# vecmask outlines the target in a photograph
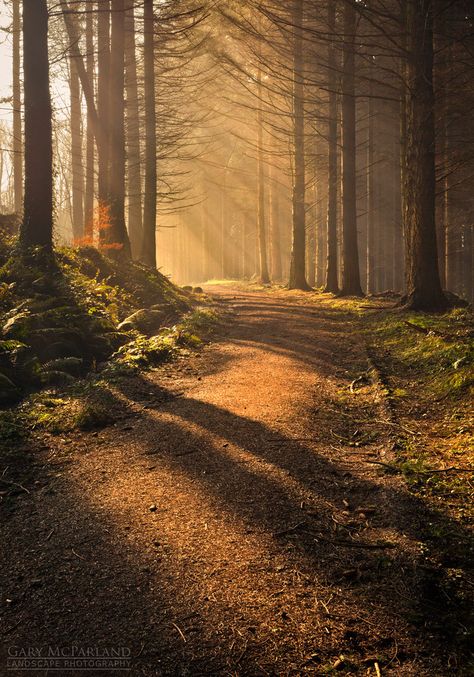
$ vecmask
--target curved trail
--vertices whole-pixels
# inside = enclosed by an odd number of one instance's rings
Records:
[[[325,674],[342,653],[353,674],[376,674],[375,661],[384,675],[447,675],[433,654],[433,638],[410,625],[414,616],[424,613],[419,575],[418,506],[398,478],[386,475],[381,467],[366,462],[383,459],[387,448],[386,414],[377,384],[366,382],[352,394],[350,384],[368,369],[364,341],[348,315],[312,298],[282,292],[271,294],[214,288],[232,309],[221,335],[201,352],[139,379],[116,395],[128,403],[132,416],[95,436],[80,434],[51,444],[42,454],[54,479],[43,482],[48,490],[23,496],[7,527],[23,536],[4,555],[4,567],[13,582],[6,592],[14,601],[2,615],[4,645],[123,645],[133,652],[131,675],[278,675]]]

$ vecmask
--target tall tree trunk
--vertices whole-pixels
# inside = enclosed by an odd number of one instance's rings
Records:
[[[86,144],[86,177],[84,207],[85,240],[92,245],[94,235],[94,204],[95,170],[94,135],[94,123],[88,109],[87,121]],[[94,73],[95,69],[94,48],[94,16],[90,7],[86,5],[87,12],[86,15],[86,53],[87,75],[93,92],[94,90]]]
[[[134,7],[130,6],[127,10],[126,19],[126,93],[127,97],[126,118],[127,155],[128,201],[128,230],[134,259],[139,256],[142,239],[142,200],[140,138],[140,114],[138,98],[136,44],[135,33],[136,33]]]
[[[84,179],[82,149],[82,120],[81,97],[80,85],[77,70],[76,60],[70,56],[70,93],[71,117],[70,121],[71,125],[71,160],[72,182],[72,231],[74,241],[78,241],[83,238],[84,232],[84,212],[83,208],[84,190]]]
[[[409,233],[406,221],[406,196],[405,192],[407,157],[407,121],[408,99],[408,65],[406,57],[406,53],[408,48],[408,41],[406,33],[407,23],[407,6],[408,0],[401,0],[400,22],[401,42],[402,53],[400,61],[400,165],[400,203],[402,223],[403,239],[405,255],[405,267],[410,248],[409,241]],[[406,284],[406,272],[405,270],[404,281],[404,287]]]
[[[262,98],[262,78],[261,69],[259,65],[257,80],[257,90],[258,104],[257,125],[258,129],[257,140],[258,147],[257,151],[258,155],[258,233],[259,269],[258,277],[261,283],[266,284],[270,283],[270,279],[268,267],[267,248],[266,225],[265,194],[265,170],[263,144],[263,121]]]
[[[328,0],[328,30],[330,38],[328,53],[328,79],[329,101],[328,146],[328,203],[327,226],[327,263],[325,292],[338,293],[339,289],[338,276],[338,246],[337,227],[338,195],[338,128],[337,75],[336,77],[337,60],[335,44],[336,20],[336,10],[337,0]]]
[[[276,181],[276,168],[270,167],[272,172],[270,185],[271,189],[271,258],[272,280],[280,282],[283,278],[282,271],[281,241],[280,222],[280,210],[279,187]]]
[[[224,280],[226,277],[226,247],[228,246],[226,234],[226,204],[225,195],[227,188],[226,184],[227,182],[227,174],[226,169],[224,166],[221,188],[219,192],[219,197],[220,197],[218,209],[219,237],[220,242],[219,243],[219,278]]]
[[[356,112],[355,89],[355,40],[357,25],[356,9],[353,0],[346,0],[344,8],[344,48],[342,112],[343,116],[343,258],[342,295],[363,296],[360,278],[357,230],[356,186]]]
[[[304,16],[304,5],[303,0],[294,0],[294,5],[292,22],[294,27],[293,50],[293,108],[294,162],[293,211],[292,245],[289,284],[290,289],[310,290],[305,274],[306,244],[305,218],[305,150],[304,79],[303,32]]]
[[[407,136],[405,183],[405,216],[407,232],[407,259],[406,263],[407,307],[418,310],[428,310],[446,307],[447,301],[441,287],[438,263],[435,210],[435,141],[433,74],[433,0],[407,0],[407,21],[408,51],[406,112]]]
[[[23,46],[25,129],[25,184],[24,217],[20,232],[20,240],[23,247],[40,246],[52,252],[53,214],[53,173],[52,150],[52,113],[49,83],[48,36],[48,12],[46,0],[23,0]]]
[[[453,126],[452,121],[453,107],[450,99],[445,89],[442,104],[443,121],[442,130],[442,151],[444,176],[443,183],[442,208],[441,219],[443,227],[444,242],[440,244],[440,237],[438,241],[440,264],[440,278],[444,280],[446,289],[455,293],[460,293],[462,286],[461,261],[462,243],[461,225],[456,219],[456,204],[460,199],[459,189],[453,181],[452,161],[455,150],[453,146]],[[449,69],[452,64],[452,46],[447,49],[447,60],[444,87],[446,88],[449,75]],[[444,262],[441,260],[444,255]]]
[[[435,97],[437,104],[435,112],[435,128],[438,132],[439,144],[437,151],[437,161],[444,175],[443,184],[449,172],[450,150],[448,143],[449,109],[448,83],[452,66],[450,57],[451,53],[451,47],[443,35],[443,16],[438,13],[439,24],[436,28],[437,39],[434,45],[434,51],[441,55],[441,60],[433,65],[433,74]],[[446,278],[446,245],[447,239],[444,203],[444,191],[436,203],[437,248],[438,247],[439,270],[442,288],[447,289]],[[446,53],[448,58],[442,59]]]
[[[319,182],[318,199],[316,210],[316,286],[321,289],[324,285],[325,278],[324,265],[325,257],[327,261],[327,244],[325,241],[325,214],[327,211],[326,199],[322,191],[322,182]]]
[[[153,0],[144,0],[144,40],[145,122],[146,127],[145,170],[145,187],[143,233],[142,261],[151,266],[156,267],[156,228],[157,206],[157,165],[156,104],[154,51],[154,13]]]
[[[306,227],[306,278],[310,287],[316,287],[316,276],[317,260],[319,252],[318,248],[317,231],[317,212],[318,190],[316,179],[315,179],[313,184],[312,197],[312,206],[309,212],[309,222]]]
[[[97,109],[98,116],[102,131],[102,141],[99,148],[98,169],[98,197],[100,210],[105,209],[108,202],[109,192],[108,184],[109,174],[109,138],[110,80],[110,0],[98,0],[97,6],[98,12],[97,37],[98,57]]]
[[[20,0],[13,0],[13,23],[12,27],[13,37],[13,76],[12,80],[13,84],[13,163],[14,185],[14,209],[16,214],[21,214],[23,205],[23,155],[22,132],[21,103],[20,63],[21,21],[20,14]]]
[[[372,89],[372,84],[371,82],[368,103],[368,137],[367,160],[367,292],[370,294],[376,292],[376,225],[375,227],[377,199],[376,191],[376,178],[377,168],[375,164],[375,135],[377,114]]]
[[[110,162],[109,181],[109,200],[110,226],[106,233],[105,242],[127,258],[131,258],[131,249],[125,222],[125,133],[124,116],[125,112],[124,99],[125,35],[125,0],[112,0],[111,9],[112,18],[111,25],[110,97],[110,143],[109,158]]]

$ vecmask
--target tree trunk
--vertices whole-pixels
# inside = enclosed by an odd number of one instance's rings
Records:
[[[98,162],[98,195],[100,212],[106,208],[109,195],[108,183],[109,163],[109,118],[110,52],[110,0],[98,0],[97,6],[98,14],[97,34],[98,62],[97,105],[97,112],[102,131]]]
[[[23,247],[40,246],[52,252],[53,216],[53,174],[52,151],[52,113],[49,83],[48,36],[48,12],[46,0],[23,0],[23,46],[25,125],[25,185],[24,216],[20,234],[20,240]]]
[[[336,0],[328,0],[328,32],[332,38],[329,44],[328,53],[328,79],[329,101],[328,146],[328,203],[327,226],[327,262],[325,292],[334,293],[339,293],[338,274],[337,210],[338,196],[338,151],[337,140],[338,134],[337,130],[338,120],[337,83],[336,75],[337,59],[334,39],[336,28]]]
[[[371,82],[368,103],[368,137],[367,160],[367,292],[370,294],[375,293],[377,289],[376,276],[376,209],[377,205],[376,192],[376,176],[377,168],[375,164],[375,136],[377,115]]]
[[[110,137],[109,158],[110,162],[109,181],[109,202],[110,225],[105,234],[105,243],[113,251],[120,252],[123,257],[130,258],[131,254],[130,244],[125,222],[125,164],[124,85],[125,49],[125,0],[112,0],[111,9],[112,18],[111,25],[110,97]]]
[[[156,120],[156,105],[154,51],[154,21],[153,0],[145,0],[144,5],[144,56],[145,106],[146,143],[145,154],[145,187],[143,233],[142,261],[151,266],[156,267],[156,228],[157,206],[157,165],[156,161],[157,149]]]
[[[462,251],[462,234],[461,225],[456,218],[456,205],[460,200],[460,191],[453,181],[453,172],[452,161],[456,151],[453,145],[453,126],[452,121],[453,107],[448,94],[444,92],[442,111],[443,115],[442,136],[442,148],[444,179],[443,184],[442,207],[441,219],[443,226],[444,241],[441,246],[439,236],[438,241],[440,265],[440,277],[445,283],[445,288],[454,293],[459,293],[462,288],[461,255]],[[452,64],[452,50],[450,46],[447,50],[447,61],[445,79],[449,76],[449,69]],[[443,86],[447,87],[447,81]],[[444,262],[441,260],[444,255]]]
[[[127,9],[126,20],[126,85],[127,105],[126,109],[127,155],[128,199],[128,230],[134,259],[139,256],[142,239],[142,200],[140,138],[140,115],[138,97],[137,72],[136,44],[135,35],[136,31],[135,24],[135,10],[132,6]]]
[[[89,244],[93,244],[94,234],[94,196],[95,178],[94,127],[92,117],[88,110],[87,121],[86,144],[86,178],[84,207],[85,239]],[[86,15],[86,51],[87,75],[93,92],[94,90],[94,72],[95,68],[94,49],[94,16],[89,7],[85,7],[89,10]]]
[[[403,239],[405,255],[405,266],[408,259],[409,245],[409,233],[406,221],[406,197],[405,192],[407,157],[407,129],[408,91],[407,87],[408,77],[408,63],[403,53],[400,62],[400,126],[400,203],[402,223]],[[407,23],[407,4],[408,0],[401,0],[400,25],[402,52],[406,53],[408,48],[408,41],[406,33]],[[406,286],[406,271],[405,269],[404,282]]]
[[[327,244],[325,241],[325,215],[327,212],[326,198],[322,192],[322,180],[319,184],[318,197],[318,201],[316,207],[316,286],[321,289],[324,285],[325,278],[324,269],[324,261],[327,260]]]
[[[408,61],[407,71],[406,122],[407,126],[406,135],[407,140],[405,180],[405,217],[407,232],[407,267],[406,271],[407,297],[406,307],[417,310],[431,310],[446,307],[447,301],[441,287],[438,263],[435,211],[435,139],[433,73],[433,11],[432,0],[408,0],[407,9]]]
[[[344,37],[343,92],[342,108],[343,118],[343,258],[342,295],[363,296],[360,277],[357,230],[356,185],[356,113],[355,90],[355,38],[357,26],[357,19],[356,10],[352,0],[346,0],[344,8]]]
[[[221,188],[219,192],[220,199],[219,201],[218,216],[219,222],[220,244],[219,260],[220,270],[219,278],[224,280],[226,277],[226,248],[228,245],[227,239],[226,218],[226,205],[225,194],[227,189],[226,182],[227,178],[226,173],[226,169],[224,168]]]
[[[272,278],[274,282],[279,282],[283,279],[282,270],[281,241],[280,222],[280,204],[279,193],[280,189],[276,181],[276,169],[272,167],[271,170],[272,174],[271,179],[271,244]]]
[[[14,185],[14,209],[16,214],[21,214],[23,205],[23,156],[22,133],[21,102],[20,65],[21,20],[20,15],[20,0],[13,0],[13,23],[12,27],[13,37],[13,76],[12,80],[13,84],[13,163]]]
[[[82,239],[84,234],[84,212],[83,208],[84,188],[83,158],[82,155],[82,118],[80,85],[77,70],[76,62],[74,58],[70,56],[70,93],[71,117],[70,121],[71,127],[71,161],[72,183],[72,228],[73,240],[76,242]]]
[[[309,290],[305,275],[306,243],[305,220],[305,158],[304,71],[303,38],[304,8],[303,0],[294,0],[293,19],[294,32],[293,45],[293,123],[294,145],[294,170],[292,246],[289,282],[288,287],[294,289]]]
[[[317,210],[318,192],[316,178],[313,183],[312,198],[312,206],[309,212],[309,222],[306,227],[306,278],[310,287],[316,287],[316,276],[317,260],[319,252],[318,248],[317,231]]]
[[[262,78],[260,66],[258,70],[257,83],[258,111],[257,119],[258,133],[257,137],[258,169],[258,240],[259,262],[259,279],[262,284],[270,284],[270,279],[268,267],[267,249],[266,226],[265,193],[265,171],[263,145],[263,122],[262,99]]]

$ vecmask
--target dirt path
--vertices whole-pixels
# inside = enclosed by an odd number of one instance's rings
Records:
[[[324,675],[342,655],[340,668],[353,674],[437,676],[459,673],[448,668],[449,652],[428,629],[418,521],[427,517],[397,478],[383,473],[383,467],[366,462],[386,460],[388,425],[377,385],[363,382],[353,394],[349,384],[368,369],[363,340],[344,314],[284,293],[272,295],[217,289],[234,310],[221,337],[199,354],[141,378],[120,394],[131,410],[130,418],[100,433],[53,439],[40,453],[37,486],[30,493],[20,492],[9,516],[2,545],[1,604],[2,653],[12,646],[122,646],[132,650],[131,675]],[[3,657],[0,674],[7,674]]]

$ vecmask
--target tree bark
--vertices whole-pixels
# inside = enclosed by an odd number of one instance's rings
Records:
[[[257,78],[257,86],[258,108],[257,120],[258,134],[257,132],[258,158],[257,168],[258,176],[258,239],[259,261],[259,279],[262,284],[270,284],[270,279],[268,266],[267,249],[266,224],[265,195],[265,171],[263,145],[263,122],[262,99],[262,76],[260,67],[259,66]]]
[[[271,166],[271,251],[272,273],[272,278],[274,282],[282,280],[282,267],[281,244],[280,219],[280,212],[279,187],[276,181],[276,169]]]
[[[82,149],[82,123],[81,94],[76,62],[74,58],[70,56],[70,93],[71,117],[70,121],[71,137],[71,161],[72,183],[72,232],[74,241],[76,242],[82,239],[84,234],[84,211],[83,207],[84,191],[84,179]]]
[[[99,207],[101,211],[106,207],[109,195],[108,183],[109,175],[109,131],[110,61],[110,0],[98,0],[97,6],[98,12],[97,37],[98,59],[97,108],[98,117],[102,131],[98,163],[98,191]]]
[[[356,112],[355,89],[355,39],[357,27],[357,19],[356,10],[353,0],[346,0],[344,8],[344,37],[343,92],[342,108],[343,118],[343,258],[342,295],[363,296],[360,279],[357,228],[356,189]]]
[[[95,178],[94,128],[92,117],[88,109],[87,121],[86,144],[86,177],[84,207],[84,234],[86,242],[92,245],[94,237],[94,200]],[[86,55],[87,75],[93,92],[94,90],[94,72],[95,68],[94,47],[94,16],[89,6],[85,6],[88,10],[86,16]]]
[[[338,134],[337,130],[338,120],[337,81],[336,75],[337,61],[336,50],[334,42],[336,29],[336,0],[328,0],[328,27],[329,35],[333,36],[329,43],[328,58],[329,119],[328,130],[328,204],[327,227],[327,249],[328,247],[325,292],[334,293],[339,293],[338,270],[337,214],[338,208],[338,146],[337,141]]]
[[[293,212],[292,245],[289,283],[288,288],[293,289],[310,290],[306,280],[305,262],[306,258],[305,205],[305,159],[304,68],[303,38],[304,10],[303,0],[294,0],[292,23],[294,27],[293,48],[293,115],[294,159]]]
[[[315,283],[318,288],[323,288],[325,279],[324,268],[324,261],[327,260],[327,244],[325,240],[325,215],[327,212],[326,198],[322,190],[322,181],[320,181],[317,191],[316,220],[315,228],[316,246],[316,263],[315,268],[316,278]]]
[[[318,248],[317,231],[317,212],[318,190],[316,179],[314,180],[312,191],[312,206],[307,217],[306,234],[306,279],[310,287],[316,287],[316,276],[317,260],[319,252]]]
[[[156,161],[157,149],[156,120],[156,95],[154,53],[154,15],[153,0],[144,0],[144,44],[145,118],[146,133],[145,164],[145,190],[143,228],[142,262],[156,268],[156,228],[157,206],[157,165]]]
[[[367,291],[369,294],[377,292],[376,271],[376,212],[377,204],[376,185],[375,144],[375,138],[377,114],[371,83],[368,102],[368,137],[367,160]]]
[[[136,46],[135,10],[132,5],[127,9],[126,18],[126,92],[127,97],[126,118],[127,158],[128,230],[134,259],[139,256],[143,235],[142,230],[143,226],[142,219],[142,196],[140,138],[140,115],[138,95]]]
[[[126,258],[131,258],[131,249],[125,222],[125,133],[124,116],[125,112],[124,101],[125,35],[125,0],[112,0],[111,7],[112,20],[111,25],[110,97],[110,135],[109,158],[110,162],[109,183],[109,198],[108,202],[110,219],[110,226],[105,233],[105,243],[110,247],[111,251],[116,251]]]
[[[416,310],[432,310],[446,307],[447,300],[442,291],[439,272],[435,214],[435,134],[433,78],[433,0],[407,0],[407,34],[408,50],[406,112],[407,137],[405,183],[405,218],[407,233],[407,258],[406,265],[407,307]]]
[[[13,76],[12,80],[13,84],[13,163],[14,185],[14,208],[16,214],[21,214],[23,206],[23,156],[21,102],[20,65],[21,20],[20,13],[20,0],[13,0],[13,23],[12,27],[13,39],[12,53],[13,59]]]
[[[20,232],[20,243],[25,248],[39,246],[51,253],[53,244],[53,172],[52,149],[52,113],[49,83],[48,36],[48,12],[46,0],[23,0],[23,59],[24,81],[25,131],[25,185],[24,216]]]

